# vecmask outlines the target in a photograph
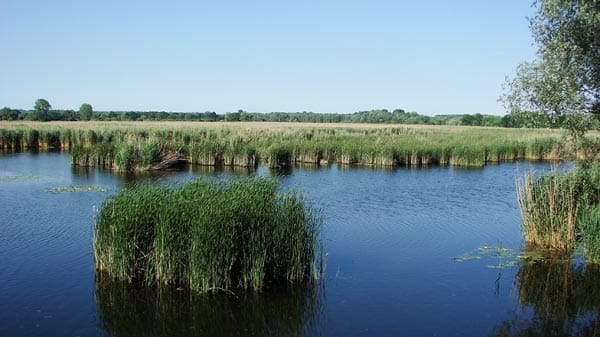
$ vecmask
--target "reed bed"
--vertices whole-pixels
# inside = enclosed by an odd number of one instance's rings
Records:
[[[595,264],[600,264],[600,207],[596,205],[584,211],[580,219],[579,233],[587,260]]]
[[[297,193],[276,194],[276,180],[262,178],[236,180],[228,183],[199,179],[178,187],[145,185],[123,190],[105,201],[97,219],[94,240],[95,265],[97,269],[119,280],[149,284],[173,285],[198,291],[248,289],[260,290],[268,284],[286,282],[294,283],[318,278],[321,272],[318,236],[320,224],[319,218]]]
[[[119,171],[139,171],[159,169],[180,163],[208,166],[231,166],[256,167],[260,163],[276,168],[304,164],[326,165],[335,162],[341,165],[356,165],[380,167],[403,167],[441,165],[468,167],[480,167],[492,163],[519,160],[549,160],[570,159],[561,130],[534,130],[474,127],[365,125],[289,123],[204,123],[194,122],[158,123],[142,122],[120,123],[102,122],[32,123],[0,122],[0,149],[11,151],[60,149],[72,152],[72,164],[86,166],[102,166]]]
[[[576,243],[576,224],[580,209],[579,194],[581,188],[579,178],[575,172],[565,174],[553,173],[537,178],[534,173],[528,174],[523,180],[518,182],[519,201],[523,217],[523,231],[527,243],[545,248],[550,248],[567,251],[573,249]]]
[[[532,172],[517,182],[517,188],[520,206],[523,216],[523,231],[526,242],[535,246],[560,250],[565,252],[570,251],[579,243],[583,244],[588,262],[600,263],[600,168],[599,164],[580,166],[568,172],[554,172],[537,177]]]

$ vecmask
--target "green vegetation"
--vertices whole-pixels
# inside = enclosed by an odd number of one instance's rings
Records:
[[[564,119],[563,125],[572,131],[574,136],[580,135],[592,126],[590,116],[600,117],[600,39],[598,38],[600,29],[600,2],[596,0],[579,0],[573,1],[551,0],[540,0],[533,3],[537,13],[529,19],[533,37],[538,48],[536,61],[523,63],[519,66],[515,77],[507,81],[506,91],[501,99],[510,113],[530,113],[543,117],[549,117],[553,121]]]
[[[48,100],[39,99],[33,110],[22,110],[5,107],[0,110],[0,120],[15,121],[29,120],[36,121],[179,121],[273,122],[300,123],[353,123],[419,125],[478,126],[516,128],[567,128],[569,120],[563,117],[551,118],[544,114],[525,111],[514,111],[510,114],[504,116],[476,114],[461,114],[428,116],[399,109],[390,110],[386,109],[378,109],[348,113],[279,112],[248,112],[241,110],[219,114],[212,112],[176,112],[154,111],[94,111],[91,105],[87,103],[82,104],[77,111],[73,110],[58,110],[52,109]],[[592,121],[591,127],[598,128],[597,121]]]
[[[84,121],[90,121],[93,115],[93,107],[89,104],[85,103],[80,106],[79,111],[78,119]]]
[[[42,121],[46,121],[50,120],[50,112],[51,106],[49,102],[47,100],[43,99],[39,99],[35,101],[34,109],[32,115],[32,119],[35,120]]]
[[[532,174],[527,175],[518,185],[519,199],[523,216],[523,230],[526,242],[535,246],[554,249],[566,252],[573,250],[580,241],[583,245],[587,261],[594,263],[600,263],[600,220],[598,209],[600,202],[600,165],[582,166],[565,173],[550,173],[537,178]]]
[[[570,159],[569,144],[564,141],[563,132],[556,130],[531,130],[492,128],[432,126],[428,127],[357,126],[346,124],[336,126],[305,124],[255,123],[125,123],[90,122],[86,123],[0,123],[0,149],[16,151],[27,150],[63,149],[71,151],[73,164],[84,166],[102,166],[119,171],[133,171],[156,170],[184,163],[195,165],[255,167],[261,162],[272,167],[286,167],[301,163],[324,165],[334,162],[345,165],[362,165],[380,167],[446,165],[465,167],[481,167],[487,164],[525,159],[532,160],[547,160]]]
[[[195,291],[226,290],[245,288],[259,290],[271,283],[298,282],[318,278],[320,274],[318,241],[319,219],[298,194],[290,192],[282,195],[276,194],[277,183],[273,180],[256,178],[223,183],[199,179],[179,187],[145,185],[130,189],[126,189],[105,201],[97,220],[94,239],[95,264],[97,269],[119,280],[149,284],[166,284],[187,287]]]
[[[545,248],[554,248],[562,250],[569,250],[574,248],[576,241],[575,235],[576,229],[576,224],[580,208],[578,197],[581,188],[580,179],[575,172],[566,174],[550,174],[537,179],[533,173],[525,177],[524,181],[519,183],[519,199],[523,216],[523,230],[527,242]]]
[[[581,215],[579,221],[579,230],[578,232],[588,260],[597,264],[600,264],[600,209],[598,205],[594,205],[585,210]]]
[[[486,266],[492,269],[502,269],[512,267],[514,267],[523,256],[516,254],[515,250],[504,247],[500,244],[497,246],[492,246],[484,245],[471,252],[463,254],[454,258],[454,261],[459,262],[463,262],[473,260],[485,260],[491,262]]]
[[[600,186],[599,145],[597,140],[585,136],[586,132],[597,127],[597,120],[600,115],[600,58],[598,33],[600,29],[600,1],[581,1],[540,0],[532,2],[537,13],[530,18],[531,31],[537,46],[537,60],[519,65],[515,78],[507,80],[506,90],[501,99],[512,116],[533,116],[531,123],[543,123],[560,124],[569,130],[569,138],[579,163],[577,168],[571,172],[547,174],[537,179],[532,173],[519,183],[519,198],[524,219],[523,230],[526,241],[533,245],[569,252],[579,243],[583,243],[587,260],[596,263],[600,262],[600,251],[598,207],[600,199]]]

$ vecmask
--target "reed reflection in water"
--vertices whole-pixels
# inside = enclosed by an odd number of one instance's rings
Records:
[[[247,291],[234,294],[225,292],[202,294],[196,294],[171,288],[149,287],[134,285],[117,281],[107,275],[97,272],[95,283],[95,295],[102,328],[111,336],[126,337],[161,336],[306,336],[317,335],[322,317],[323,293],[322,284],[290,286],[268,289],[262,292]]]
[[[549,259],[535,262],[523,261],[516,276],[515,286],[522,312],[511,319],[503,322],[496,328],[492,336],[497,337],[531,337],[535,336],[554,337],[572,336],[585,337],[600,336],[600,285],[598,281],[600,277],[600,266],[574,262],[571,256],[553,256]]]

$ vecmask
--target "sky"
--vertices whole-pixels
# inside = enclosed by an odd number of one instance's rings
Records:
[[[429,115],[471,113],[503,115],[505,111],[498,101],[506,75],[513,75],[519,62],[534,59],[535,52],[526,17],[533,15],[531,0],[448,0],[290,1],[228,1],[122,1],[0,0],[0,106],[30,110],[38,98],[46,98],[55,109],[78,109],[82,103],[89,103],[98,111],[114,110],[203,112],[252,111],[304,111],[346,113],[383,108],[391,110],[398,108]]]

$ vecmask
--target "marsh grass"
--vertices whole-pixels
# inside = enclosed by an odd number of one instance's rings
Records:
[[[526,243],[542,248],[550,248],[565,252],[573,250],[578,243],[582,242],[588,262],[600,263],[600,214],[599,210],[600,194],[600,166],[593,164],[591,165],[582,165],[570,171],[564,172],[553,172],[536,177],[534,173],[529,174],[517,182],[518,197],[523,217],[523,231]]]
[[[598,205],[590,207],[583,212],[581,218],[580,217],[579,233],[587,259],[591,262],[596,264],[600,264],[600,209]]]
[[[178,187],[144,185],[124,190],[105,201],[97,220],[94,239],[94,247],[96,268],[120,280],[150,284],[155,283],[185,287],[198,291],[245,288],[259,290],[272,283],[308,281],[320,277],[320,256],[318,241],[320,219],[297,193],[276,194],[277,185],[274,180],[263,178],[234,180],[228,183],[199,179]]]
[[[517,183],[518,196],[523,218],[523,232],[528,243],[545,248],[552,248],[567,251],[573,249],[576,243],[576,226],[580,208],[579,194],[581,188],[579,178],[575,171],[570,173],[551,173],[538,178],[532,172]]]
[[[232,166],[255,167],[261,162],[273,168],[280,168],[301,163],[325,165],[335,162],[344,165],[357,165],[379,167],[406,167],[440,165],[450,165],[466,167],[481,167],[490,163],[527,159],[534,160],[547,160],[570,159],[572,152],[559,150],[566,146],[562,130],[530,130],[498,128],[372,125],[344,125],[293,123],[171,123],[131,122],[127,123],[95,122],[47,123],[11,123],[1,122],[0,127],[0,148],[7,151],[62,149],[71,151],[73,164],[87,166],[103,166],[114,170],[133,172],[168,166],[160,164],[175,156],[181,161],[200,166]]]

